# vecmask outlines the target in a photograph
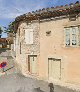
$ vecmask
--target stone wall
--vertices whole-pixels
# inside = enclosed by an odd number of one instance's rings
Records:
[[[39,55],[40,51],[40,47],[39,36],[39,23],[32,23],[28,25],[27,24],[26,22],[21,22],[18,28],[16,35],[16,60],[19,66],[18,66],[20,70],[21,71],[23,71],[21,72],[25,74],[27,72],[28,66],[28,55]],[[26,28],[30,28],[34,30],[33,33],[34,31],[33,36],[33,44],[29,45],[31,44],[26,44],[25,41],[25,31],[24,33],[25,28],[28,29]],[[19,34],[19,29],[20,31],[20,37]]]

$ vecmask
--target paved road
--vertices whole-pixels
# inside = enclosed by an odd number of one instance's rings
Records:
[[[27,77],[25,77],[22,75],[18,73],[11,73],[13,74],[5,75],[1,76],[0,79],[0,92],[50,92],[50,90],[48,86],[49,84],[47,82],[41,81]],[[77,91],[73,91],[69,89],[65,88],[55,85],[54,88],[54,92],[75,92]],[[40,86],[40,90],[39,88]]]
[[[11,73],[15,72],[15,68],[11,69],[9,69],[15,66],[14,61],[11,55],[11,51],[9,49],[5,48],[0,48],[0,63],[2,63],[4,61],[8,62],[7,63],[7,65],[4,69],[4,71],[6,71],[7,74],[11,74]],[[3,72],[3,71],[0,67],[0,72]],[[8,70],[8,71],[7,72],[7,70]]]

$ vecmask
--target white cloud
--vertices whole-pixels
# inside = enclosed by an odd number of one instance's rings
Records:
[[[44,8],[50,6],[55,6],[59,4],[66,3],[70,3],[71,1],[74,2],[75,1],[76,3],[77,0],[62,0],[64,1],[58,0],[0,0],[0,18],[14,18],[25,13],[26,13],[30,11],[34,11],[35,10]]]
[[[0,13],[0,18],[14,18],[18,16],[28,12],[30,11],[36,10],[48,6],[48,2],[49,2],[49,0],[41,0],[39,1],[39,0],[36,0],[34,1],[34,0],[0,0],[0,11],[1,13]],[[59,1],[58,0],[54,1],[54,4]],[[51,2],[51,1],[50,1]],[[53,2],[53,1],[52,2]],[[47,2],[47,3],[46,2]]]

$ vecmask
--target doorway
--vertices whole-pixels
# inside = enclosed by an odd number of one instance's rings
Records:
[[[55,79],[60,80],[61,78],[61,59],[52,58],[48,58],[48,73],[49,79]]]
[[[33,74],[37,74],[37,55],[29,55],[28,58],[28,71]]]

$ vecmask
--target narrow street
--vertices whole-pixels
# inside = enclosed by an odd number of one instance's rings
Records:
[[[50,90],[48,86],[49,84],[47,82],[41,81],[27,77],[25,77],[18,73],[14,73],[12,74],[1,76],[0,81],[0,92],[50,92]],[[65,88],[55,85],[54,87],[54,91],[51,92],[77,92],[75,90],[73,91],[69,89]],[[40,90],[39,88],[40,86]]]
[[[54,85],[54,90],[52,91],[50,91],[49,83],[45,82],[41,80],[34,79],[27,77],[24,76],[16,71],[14,64],[14,62],[13,58],[12,58],[9,50],[5,49],[1,49],[0,52],[0,61],[6,60],[8,64],[5,69],[5,71],[6,73],[0,77],[0,92],[76,92],[74,89],[74,91],[63,87],[57,86],[59,85]],[[0,72],[2,72],[2,69],[0,69]]]
[[[14,61],[11,55],[11,54],[10,50],[5,48],[1,48],[0,51],[0,63],[5,61],[6,63],[7,61],[7,65],[4,69],[5,72],[6,70],[6,73],[7,75],[12,73],[15,72],[14,64],[13,60]],[[3,72],[3,71],[0,67],[0,72]]]

